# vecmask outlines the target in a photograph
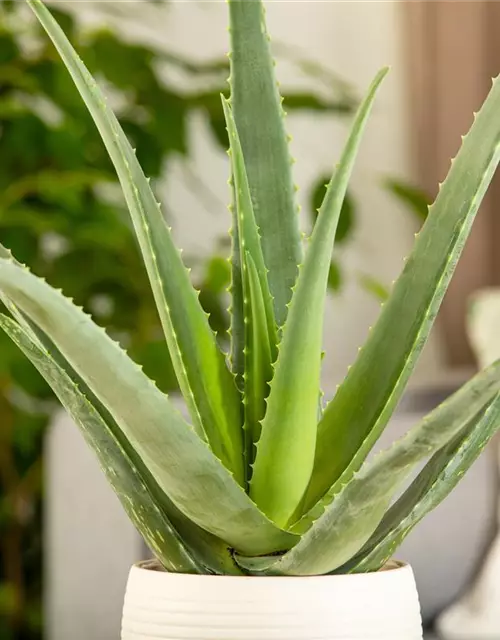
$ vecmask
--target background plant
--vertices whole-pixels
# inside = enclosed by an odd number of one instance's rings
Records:
[[[324,306],[335,236],[350,175],[375,96],[387,70],[379,71],[359,108],[344,149],[330,181],[304,256],[282,110],[259,2],[231,2],[231,100],[222,100],[230,141],[233,192],[231,353],[228,361],[220,349],[155,196],[124,133],[95,82],[41,1],[27,0],[59,52],[95,122],[117,171],[138,239],[178,382],[191,416],[192,425],[187,424],[168,399],[112,339],[81,308],[17,262],[5,248],[0,259],[0,289],[9,314],[0,318],[1,327],[47,379],[93,448],[126,511],[166,569],[180,572],[285,575],[301,575],[373,571],[381,568],[414,525],[454,487],[500,425],[500,361],[485,369],[388,449],[366,463],[367,456],[390,419],[428,335],[479,206],[500,159],[500,84],[497,80],[464,141],[377,323],[330,403],[318,407]],[[393,505],[392,500],[415,467],[428,460],[421,473]]]

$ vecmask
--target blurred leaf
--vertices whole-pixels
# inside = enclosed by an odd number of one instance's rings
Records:
[[[209,259],[206,265],[206,274],[203,282],[202,289],[208,289],[214,293],[221,293],[227,290],[230,283],[231,273],[231,269],[229,261],[225,258],[217,255]]]
[[[334,113],[340,115],[349,114],[353,112],[352,103],[348,101],[331,101],[324,99],[318,95],[307,93],[293,93],[287,92],[284,98],[283,103],[285,110],[306,110],[316,112]]]
[[[12,443],[19,472],[20,472],[22,477],[32,465],[34,460],[41,456],[41,450],[43,443],[44,433],[47,426],[48,420],[46,415],[31,415],[21,410],[16,410],[12,432],[13,438]],[[41,486],[41,473],[36,484],[37,489],[36,494]],[[54,401],[54,407],[58,406]]]
[[[354,200],[348,191],[343,203],[337,228],[335,240],[335,244],[341,244],[349,239],[353,231],[355,223],[355,217],[356,213]],[[320,207],[326,192],[326,186],[331,178],[323,175],[315,184],[312,189],[310,199],[310,206],[313,223],[315,223],[318,213]]]
[[[31,363],[25,359],[17,358],[11,362],[11,374],[13,382],[20,386],[27,394],[36,398],[52,398],[53,394],[50,388]]]
[[[0,242],[5,246],[9,247],[18,260],[24,264],[35,264],[38,253],[38,238],[35,232],[31,232],[29,229],[17,227],[11,227],[6,229],[1,230],[0,237]]]
[[[9,340],[5,340],[5,336],[0,336],[0,378],[4,379],[9,376],[12,367],[12,363],[19,359],[18,356],[9,344]],[[4,312],[4,307],[0,303],[0,312]]]
[[[203,308],[209,315],[209,322],[211,327],[221,339],[226,339],[229,328],[229,315],[227,311],[228,303],[226,292],[230,282],[231,276],[231,270],[230,265],[227,259],[221,256],[216,255],[208,259],[205,268],[205,273],[198,288],[200,289],[199,299]]]
[[[420,223],[426,220],[428,213],[428,208],[433,201],[425,192],[410,184],[394,179],[386,179],[383,184],[388,190],[400,200],[402,204],[406,205],[409,209],[417,218]]]
[[[227,312],[227,304],[225,301],[224,296],[220,293],[216,293],[209,289],[202,289],[200,291],[199,300],[205,312],[209,314],[209,323],[211,328],[221,338],[225,338],[229,329],[229,316]]]
[[[137,348],[130,353],[131,357],[143,366],[144,373],[156,382],[159,388],[166,393],[178,389],[177,381],[165,340],[152,341]]]
[[[100,72],[117,88],[126,90],[130,89],[139,92],[147,89],[151,82],[157,82],[152,64],[154,53],[149,49],[143,46],[125,42],[119,39],[116,34],[106,29],[93,32],[87,46],[80,51],[82,57],[93,73]]]
[[[19,49],[13,37],[13,34],[3,29],[0,24],[0,65],[4,65],[11,62],[11,61],[15,61],[19,53]]]
[[[10,615],[17,605],[17,594],[16,587],[12,584],[5,582],[0,583],[0,616],[5,616]]]
[[[340,266],[337,262],[332,261],[329,272],[328,277],[328,286],[331,291],[337,293],[341,290],[342,284],[342,274]]]
[[[229,148],[229,141],[224,118],[222,113],[218,114],[208,113],[210,128],[213,134],[216,141],[221,147],[226,149]]]
[[[390,291],[388,287],[377,279],[367,274],[361,274],[359,277],[359,282],[363,289],[369,293],[373,295],[381,301],[384,302],[387,300],[390,294]]]

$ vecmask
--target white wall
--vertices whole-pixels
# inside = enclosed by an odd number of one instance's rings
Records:
[[[143,548],[139,537],[105,478],[93,453],[87,446],[81,434],[69,418],[61,412],[50,431],[45,452],[47,460],[45,483],[46,489],[44,550],[46,635],[48,640],[118,640],[123,596],[130,566],[141,558]]]

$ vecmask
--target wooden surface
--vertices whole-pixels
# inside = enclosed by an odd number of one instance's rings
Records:
[[[500,25],[500,3],[479,1],[450,2],[446,1],[400,3],[405,16],[408,68],[408,87],[411,109],[411,134],[416,176],[421,187],[434,197],[450,166],[450,161],[457,153],[462,138],[472,123],[473,113],[479,109],[491,86],[491,77],[500,72],[500,42],[497,36]],[[445,344],[449,364],[453,366],[469,364],[473,359],[465,331],[467,300],[471,292],[483,286],[500,285],[500,218],[497,214],[500,207],[500,181],[497,176],[477,218],[440,313],[441,337]]]

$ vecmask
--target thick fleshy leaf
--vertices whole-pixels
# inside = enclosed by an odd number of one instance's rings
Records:
[[[230,362],[231,370],[235,376],[236,382],[239,389],[242,390],[243,384],[245,336],[243,304],[243,286],[241,268],[241,262],[236,205],[232,204],[229,208],[231,212],[232,225],[230,230],[231,244],[231,279],[228,291],[230,298],[230,304],[228,310],[230,318],[230,323],[229,334],[231,346],[230,351]],[[230,179],[231,190],[233,202],[236,200],[234,192],[234,184]]]
[[[364,346],[333,399],[327,407],[319,426],[314,471],[304,504],[307,510],[325,496],[325,504],[347,482],[361,465],[386,425],[401,395],[429,333],[480,204],[500,160],[500,83],[497,79],[463,143],[417,238],[412,252]]]
[[[230,77],[231,103],[242,147],[256,221],[261,231],[264,259],[269,271],[269,286],[274,299],[275,318],[278,326],[283,326],[287,313],[287,307],[297,275],[297,266],[302,260],[302,249],[298,223],[298,214],[291,168],[292,162],[288,148],[288,141],[284,125],[284,118],[265,26],[262,0],[249,1],[229,0],[232,51],[230,59],[231,73]],[[243,312],[242,303],[239,308],[233,306],[233,313],[238,314],[241,327]],[[235,269],[238,270],[238,260],[235,256]]]
[[[296,537],[277,529],[254,505],[230,473],[174,408],[169,401],[115,343],[85,314],[60,293],[32,274],[8,260],[0,259],[0,290],[55,343],[66,360],[108,410],[162,490],[184,515],[209,532],[226,540],[229,545],[250,555],[286,548],[294,544]]]
[[[440,504],[449,494],[476,460],[490,440],[497,432],[500,425],[499,414],[499,401],[498,396],[480,420],[472,420],[456,438],[440,451],[434,455],[410,486],[388,511],[376,531],[356,557],[337,571],[341,573],[353,573],[375,571],[382,567],[421,519]]]
[[[264,260],[259,231],[255,220],[251,196],[240,143],[233,116],[228,101],[222,98],[230,143],[230,152],[235,199],[240,270],[242,284],[244,331],[245,338],[243,386],[246,444],[246,461],[251,464],[253,460],[253,448],[260,432],[260,423],[265,413],[265,399],[268,394],[268,385],[273,373],[272,366],[277,354],[277,329],[274,316],[273,303],[269,288],[268,273]],[[247,474],[251,470],[247,464]]]
[[[69,365],[55,345],[37,326],[30,322],[8,298],[0,292],[2,301],[20,325],[19,327],[9,319],[0,320],[3,329],[21,349],[55,391],[61,402],[81,429],[86,441],[96,454],[105,474],[135,525],[166,568],[171,571],[193,572],[239,573],[226,544],[196,525],[183,515],[160,489],[109,413],[86,384]],[[22,267],[9,250],[0,244],[0,258],[5,258]],[[139,520],[136,515],[142,511],[145,518]]]
[[[306,490],[313,466],[316,438],[324,307],[332,252],[339,215],[364,128],[378,87],[388,70],[384,69],[376,76],[357,115],[339,164],[330,182],[313,231],[304,263],[300,270],[283,333],[262,428],[261,438],[258,444],[251,485],[251,496],[265,513],[280,526],[287,526]]]
[[[277,331],[273,308],[273,302],[269,288],[268,277],[269,272],[266,266],[262,249],[260,232],[255,219],[250,190],[241,145],[232,112],[227,100],[222,97],[222,102],[228,130],[230,145],[230,152],[236,204],[237,222],[239,243],[242,266],[243,291],[244,295],[248,293],[248,286],[246,274],[246,254],[250,255],[256,268],[260,289],[262,293],[265,312],[265,317],[269,338],[269,342],[274,355],[277,351]]]
[[[500,420],[500,360],[489,369],[481,373],[414,427],[403,437],[363,466],[359,472],[341,489],[324,511],[320,509],[317,518],[302,536],[300,542],[291,550],[280,558],[241,560],[242,566],[255,570],[263,569],[267,572],[291,575],[308,575],[329,573],[345,563],[360,550],[378,526],[395,495],[415,466],[444,447],[460,433],[472,418],[477,423],[495,423],[491,428],[496,428]],[[493,409],[484,410],[491,403]]]
[[[179,385],[189,408],[194,425],[200,435],[207,438],[214,452],[233,473],[241,484],[244,480],[242,426],[241,421],[241,400],[232,375],[228,369],[206,315],[199,302],[197,293],[192,287],[188,273],[176,248],[159,206],[144,174],[116,118],[106,103],[105,97],[57,24],[40,0],[26,0],[52,40],[95,122],[115,167],[127,202],[149,277]]]
[[[264,300],[256,267],[250,254],[246,252],[245,259],[249,287],[248,296],[249,316],[246,324],[247,336],[245,354],[246,365],[244,379],[245,430],[247,439],[246,446],[249,471],[254,460],[254,446],[260,436],[260,423],[264,416],[266,408],[266,401],[273,372],[272,364],[274,360],[267,327]]]
[[[50,353],[35,343],[23,328],[7,317],[0,315],[0,326],[29,359],[52,387],[69,414],[80,428],[88,444],[96,454],[104,474],[120,500],[126,512],[145,540],[168,571],[187,573],[204,573],[209,570],[221,573],[238,573],[231,559],[229,551],[222,542],[187,519],[174,507],[149,474],[123,434],[109,415],[103,416],[67,373],[55,362]]]

